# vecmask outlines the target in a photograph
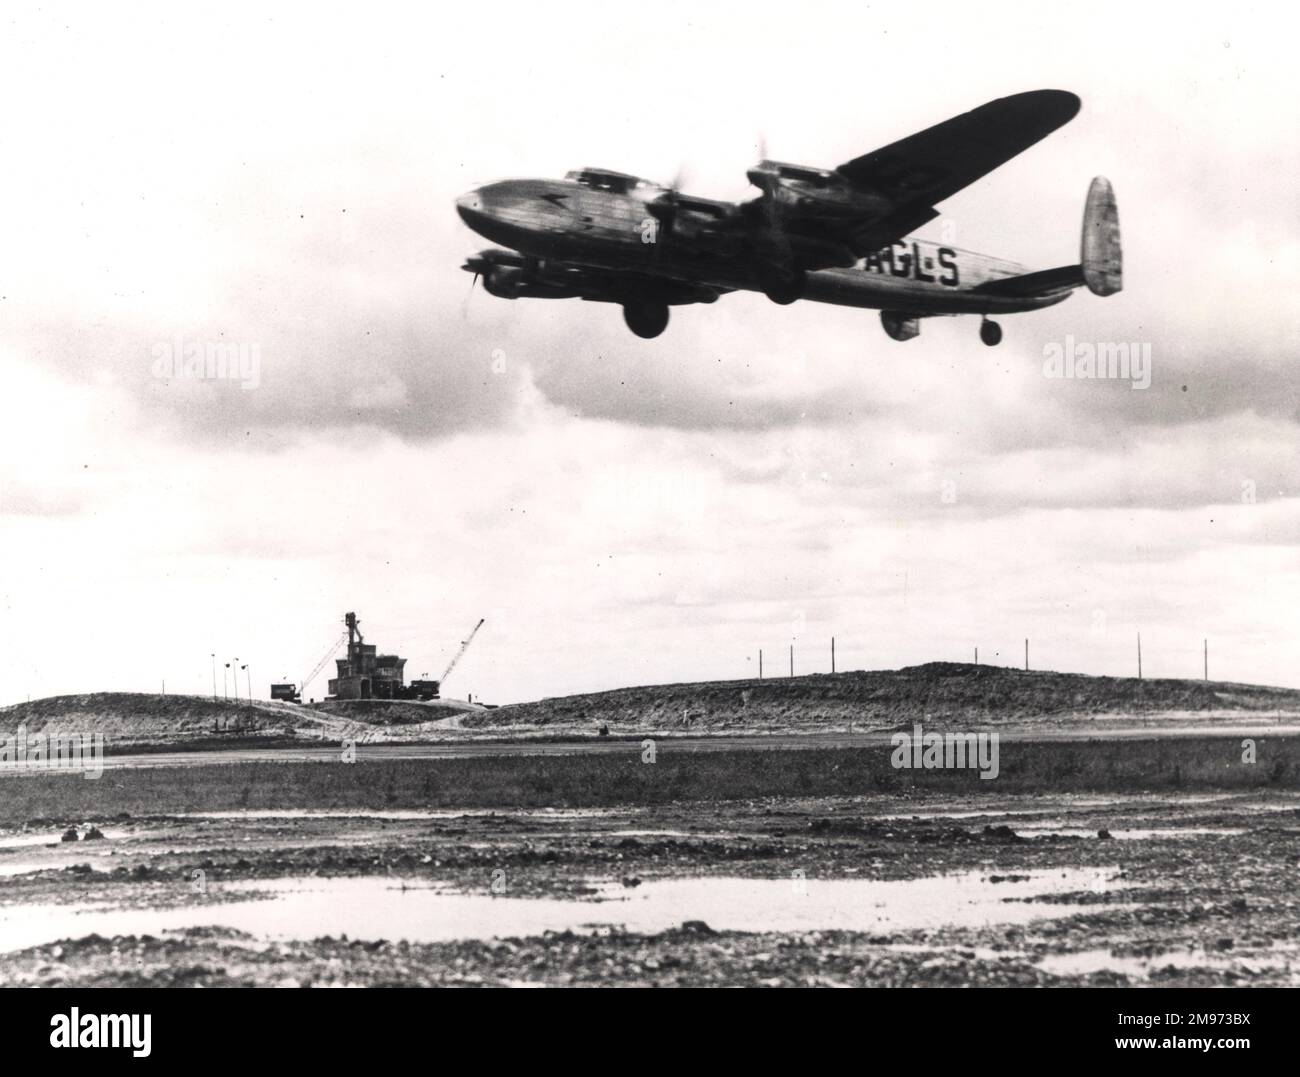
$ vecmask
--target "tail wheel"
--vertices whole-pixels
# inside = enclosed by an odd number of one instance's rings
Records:
[[[639,303],[623,305],[624,321],[635,335],[644,339],[650,339],[658,336],[665,330],[669,321],[669,309],[666,304],[648,303]]]
[[[988,346],[995,346],[1001,342],[1002,338],[1002,329],[997,323],[986,319],[981,323],[979,332],[981,341]]]

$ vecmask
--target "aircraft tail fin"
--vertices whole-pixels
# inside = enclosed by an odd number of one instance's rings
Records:
[[[1109,296],[1122,290],[1122,254],[1117,204],[1111,184],[1105,177],[1097,176],[1092,180],[1087,197],[1083,221],[1081,244],[1081,266],[1084,282],[1090,291],[1099,296]]]
[[[1110,296],[1122,290],[1122,255],[1117,207],[1113,189],[1105,177],[1098,176],[1093,179],[1088,192],[1083,221],[1081,244],[1081,264],[1061,267],[996,279],[977,286],[973,292],[1007,298],[1035,298],[1052,292],[1084,285],[1097,296]]]

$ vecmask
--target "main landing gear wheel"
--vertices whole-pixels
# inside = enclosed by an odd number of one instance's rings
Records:
[[[995,322],[986,319],[981,322],[979,331],[980,338],[985,345],[990,346],[996,346],[1002,339],[1002,328]]]
[[[805,273],[800,270],[789,276],[773,275],[763,281],[763,292],[771,301],[780,305],[789,305],[803,296],[806,279]]]
[[[658,336],[665,330],[669,321],[669,309],[666,304],[641,303],[623,305],[624,321],[634,334],[644,339],[650,339]]]

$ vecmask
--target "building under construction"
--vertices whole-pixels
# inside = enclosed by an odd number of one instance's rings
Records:
[[[341,700],[376,699],[438,699],[440,683],[436,680],[415,680],[408,687],[404,680],[405,658],[389,654],[378,654],[376,645],[365,643],[355,612],[348,612],[345,616],[347,631],[347,657],[336,659],[337,675],[328,682],[329,698]]]
[[[321,672],[337,649],[346,643],[346,657],[336,659],[337,675],[328,681],[328,700],[434,700],[439,698],[441,686],[454,669],[485,622],[481,618],[461,643],[440,679],[417,679],[406,685],[404,678],[406,659],[395,655],[379,654],[375,645],[366,643],[359,627],[360,622],[353,611],[344,616],[346,631],[334,641],[314,669],[300,684],[282,683],[271,684],[271,699],[299,703],[307,688]]]

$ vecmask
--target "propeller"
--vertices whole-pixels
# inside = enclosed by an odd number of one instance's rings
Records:
[[[671,234],[679,209],[679,197],[685,174],[685,167],[680,166],[666,190],[647,203],[647,210],[660,226],[656,238],[656,244]]]
[[[467,320],[469,303],[477,283],[485,268],[484,260],[480,254],[476,252],[467,255],[462,269],[469,271],[473,274],[469,291],[466,294],[462,306],[462,319]]]
[[[467,320],[469,303],[473,295],[475,287],[479,278],[479,272],[475,270],[471,281],[471,285],[469,291],[465,295],[462,305],[462,320]]]
[[[765,135],[760,132],[757,141],[760,163],[748,172],[749,179],[761,192],[760,197],[749,204],[753,220],[752,242],[756,255],[764,267],[763,276],[769,279],[768,295],[778,302],[788,302],[800,292],[803,275],[796,263],[794,250],[779,203],[781,185],[778,175],[761,167],[768,159],[768,149]]]
[[[783,277],[794,274],[794,258],[793,249],[778,202],[778,184],[774,182],[762,187],[762,194],[757,203],[761,220],[761,230],[757,244],[764,259],[771,262]]]

